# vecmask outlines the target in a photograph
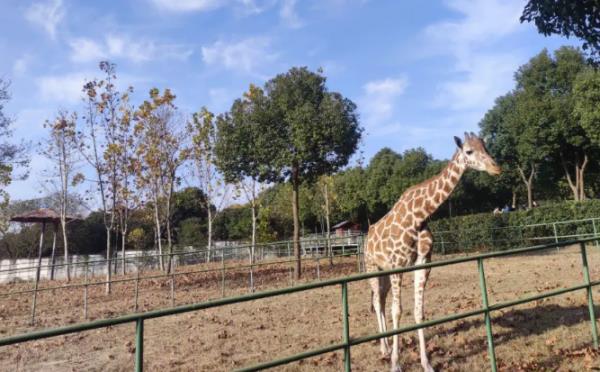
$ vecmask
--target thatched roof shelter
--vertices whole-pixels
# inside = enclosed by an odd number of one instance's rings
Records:
[[[36,210],[29,212],[24,213],[14,216],[10,219],[11,222],[32,223],[51,223],[58,224],[60,221],[60,215],[52,209],[46,208],[41,208]],[[66,216],[67,221],[74,220],[74,217]]]

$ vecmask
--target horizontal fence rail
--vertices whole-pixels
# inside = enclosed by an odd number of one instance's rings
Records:
[[[600,281],[590,281],[586,245],[600,238],[590,238],[495,252],[434,262],[391,270],[351,275],[346,277],[299,285],[287,288],[260,292],[239,296],[171,308],[139,313],[58,328],[43,330],[0,339],[0,346],[5,346],[35,340],[127,323],[136,323],[136,331],[135,370],[143,371],[143,353],[144,321],[150,319],[251,301],[332,286],[340,286],[342,303],[342,342],[316,349],[240,369],[240,371],[254,371],[278,366],[334,351],[344,350],[344,371],[350,371],[351,365],[350,350],[352,346],[407,332],[429,327],[465,318],[481,315],[485,316],[485,322],[491,370],[497,371],[493,340],[492,324],[490,313],[501,309],[579,290],[587,290],[587,296],[593,346],[598,349],[598,338],[592,291],[593,286],[600,285]],[[348,314],[348,284],[354,282],[376,277],[475,261],[478,268],[483,307],[479,309],[456,314],[380,333],[354,338],[350,337],[350,326]],[[488,259],[534,252],[578,244],[581,252],[584,283],[571,287],[554,290],[514,300],[489,304],[484,271],[484,261]]]
[[[600,235],[600,218],[586,218],[581,219],[557,221],[524,225],[483,228],[471,228],[451,230],[432,230],[434,237],[434,251],[442,254],[463,252],[485,248],[491,250],[507,249],[511,247],[556,242],[567,240],[588,238]]]

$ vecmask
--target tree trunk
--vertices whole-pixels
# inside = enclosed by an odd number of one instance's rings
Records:
[[[51,263],[50,280],[54,280],[55,270],[55,257],[56,245],[57,233],[58,227],[56,223],[54,223],[53,236],[53,241],[51,257]]]
[[[159,214],[158,207],[158,199],[155,194],[154,199],[154,205],[155,223],[157,243],[159,254],[159,265],[161,270],[164,271],[165,269],[164,264],[164,260],[162,248],[161,235],[161,231]]]
[[[535,174],[535,166],[533,163],[531,166],[531,171],[528,177],[527,178],[522,167],[521,166],[517,166],[517,168],[522,179],[527,189],[528,205],[528,209],[531,209],[533,206],[533,178]]]
[[[567,164],[562,155],[561,156],[561,161],[569,187],[571,188],[573,195],[575,201],[581,201],[586,199],[584,185],[584,177],[585,169],[588,163],[589,159],[587,155],[588,154],[584,154],[583,160],[580,164],[579,156],[576,157],[574,170],[575,174],[575,180],[572,179]]]
[[[586,200],[585,189],[584,176],[585,170],[589,160],[587,154],[584,154],[584,160],[580,168],[579,187],[580,188],[579,193],[579,198],[581,201]]]
[[[299,171],[297,167],[294,167],[292,171],[292,204],[293,226],[293,243],[294,255],[296,259],[295,268],[295,279],[298,280],[301,278],[301,268],[300,235],[299,208],[298,202],[299,186]]]
[[[254,264],[255,251],[256,241],[256,218],[257,220],[256,213],[256,203],[254,199],[251,203],[252,225],[251,247],[251,264]]]
[[[209,202],[208,205],[207,211],[208,215],[208,228],[207,255],[207,262],[211,262],[212,241],[212,215],[211,206]]]
[[[61,220],[61,225],[63,237],[64,251],[64,257],[67,279],[68,282],[71,279],[70,270],[68,248],[68,240],[66,228],[66,216],[64,216]]]
[[[167,218],[166,225],[167,238],[167,242],[168,246],[167,246],[169,254],[168,269],[168,273],[170,274],[173,269],[173,257],[172,252],[173,254],[172,240],[171,233],[170,218]]]
[[[111,292],[111,278],[112,274],[111,261],[112,258],[111,253],[111,230],[107,225],[106,227],[106,232],[107,236],[106,245],[106,283],[105,288],[106,294],[110,294]]]
[[[327,252],[329,259],[330,267],[334,266],[333,265],[333,255],[330,236],[330,212],[329,201],[328,186],[326,182],[324,186],[325,212],[326,232]]]
[[[512,208],[516,210],[517,208],[517,192],[514,190],[512,190],[512,205],[511,203]]]
[[[125,249],[126,237],[127,229],[126,227],[121,230],[121,242],[122,262],[122,275],[125,275],[126,273],[126,266]]]

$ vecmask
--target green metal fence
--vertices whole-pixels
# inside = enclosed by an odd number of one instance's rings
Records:
[[[583,239],[600,235],[600,218],[586,218],[582,219],[568,220],[513,226],[507,226],[483,228],[459,228],[450,231],[444,230],[432,230],[434,237],[434,251],[441,254],[454,253],[461,253],[480,249],[493,250],[509,249],[515,246],[524,246],[536,244],[557,243],[562,240]]]
[[[586,247],[586,243],[599,240],[600,237],[584,239],[483,254],[475,256],[458,258],[380,272],[358,274],[342,278],[310,283],[282,289],[267,291],[195,304],[128,315],[110,319],[104,319],[91,322],[23,334],[0,339],[0,346],[4,346],[29,341],[127,323],[136,323],[135,370],[143,371],[144,321],[150,319],[261,299],[332,286],[340,286],[342,306],[342,342],[240,369],[240,371],[254,371],[278,366],[326,353],[343,350],[344,354],[344,371],[351,371],[350,347],[394,335],[429,327],[461,319],[480,315],[484,315],[491,371],[497,370],[490,313],[501,309],[571,292],[585,289],[587,293],[588,306],[593,346],[598,349],[598,338],[592,291],[593,286],[600,285],[600,281],[590,281]],[[348,284],[354,282],[376,277],[462,263],[475,262],[478,268],[480,285],[482,296],[482,308],[475,310],[456,314],[380,333],[354,338],[350,337],[350,331],[348,297]],[[484,263],[486,259],[540,251],[578,243],[581,253],[584,282],[579,285],[550,291],[506,302],[489,303],[484,270]]]

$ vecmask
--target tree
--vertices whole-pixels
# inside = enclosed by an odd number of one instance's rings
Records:
[[[596,147],[600,147],[600,72],[595,69],[587,69],[577,76],[574,86],[574,113],[576,117],[580,122],[582,127],[585,131],[590,140]]]
[[[539,32],[546,36],[553,34],[562,35],[568,37],[575,36],[583,41],[582,49],[589,51],[590,58],[597,61],[600,56],[600,15],[599,6],[597,0],[529,0],[524,9],[520,19],[521,22],[534,22]]]
[[[294,68],[283,74],[278,75],[266,83],[263,90],[259,89],[248,98],[251,102],[250,109],[253,113],[260,137],[258,141],[261,145],[258,149],[264,162],[260,181],[275,182],[290,182],[292,186],[292,211],[294,227],[293,240],[296,260],[295,277],[300,279],[301,273],[300,248],[300,229],[298,197],[300,185],[304,181],[312,181],[322,174],[329,174],[346,165],[350,157],[356,150],[362,133],[356,113],[356,105],[339,93],[328,91],[325,84],[326,78],[319,73],[312,72],[304,67]]]
[[[180,167],[188,158],[188,150],[184,146],[185,133],[180,126],[180,117],[177,112],[174,103],[175,97],[169,89],[165,89],[162,95],[156,87],[149,91],[150,99],[143,102],[135,113],[134,118],[135,122],[134,133],[136,139],[135,148],[136,162],[135,166],[137,187],[145,193],[146,199],[153,208],[155,231],[160,258],[161,269],[165,270],[162,245],[162,232],[166,232],[168,253],[172,254],[172,219],[173,195],[176,187],[180,182],[178,171]],[[169,260],[168,273],[171,269],[171,260]]]
[[[207,239],[208,260],[210,260],[212,248],[212,239],[213,231],[212,226],[217,214],[222,208],[227,196],[227,191],[217,171],[215,149],[217,142],[217,134],[214,114],[203,108],[192,116],[192,121],[187,124],[187,134],[191,141],[191,146],[189,152],[189,156],[193,163],[193,174],[198,178],[199,186],[205,196],[204,201],[204,206],[207,211],[207,222],[208,226]],[[212,209],[214,204],[215,210]]]
[[[16,144],[10,141],[13,134],[12,128],[13,120],[4,114],[4,106],[10,99],[9,87],[10,83],[0,78],[0,237],[4,235],[8,228],[8,221],[9,217],[7,211],[9,203],[9,196],[4,188],[12,183],[13,179],[24,179],[28,174],[17,175],[13,172],[18,168],[26,169],[29,162],[29,159],[26,153],[27,148],[25,143]]]
[[[67,229],[67,213],[71,210],[69,189],[71,185],[75,186],[83,181],[83,175],[75,172],[79,160],[80,146],[77,136],[76,125],[77,118],[76,114],[69,114],[61,111],[53,122],[48,121],[43,125],[50,130],[49,139],[46,143],[46,145],[41,151],[44,156],[53,163],[53,169],[46,174],[57,189],[61,230],[63,239],[64,261],[68,264],[69,254],[69,249]],[[54,273],[54,251],[55,245],[53,242],[52,259],[52,278]],[[71,278],[69,265],[66,266],[67,279],[69,282]],[[54,182],[58,177],[58,187]]]
[[[260,142],[267,139],[261,136],[259,123],[264,112],[253,105],[263,105],[265,97],[260,89],[251,84],[249,90],[243,98],[235,100],[229,112],[217,118],[217,139],[215,145],[216,164],[224,176],[227,182],[236,184],[249,202],[251,211],[252,230],[251,235],[251,264],[254,264],[254,256],[257,234],[257,224],[259,204],[258,196],[265,188],[264,183],[260,182],[266,159],[260,158],[266,154],[260,151],[261,147],[267,145]]]
[[[512,92],[497,98],[494,105],[484,116],[479,124],[481,137],[485,139],[488,150],[492,156],[503,169],[502,173],[494,180],[499,184],[503,184],[512,191],[512,206],[516,208],[517,198],[517,193],[522,181],[521,175],[516,166],[518,162],[518,155],[516,151],[516,144],[517,140],[513,135],[511,119],[516,107],[516,95]]]
[[[130,193],[130,189],[126,191],[121,190],[122,182],[121,177],[128,165],[123,164],[124,158],[123,151],[130,147],[129,141],[123,131],[128,131],[130,116],[128,97],[133,88],[128,88],[125,93],[120,93],[115,85],[116,75],[116,65],[107,61],[99,62],[99,69],[106,75],[103,80],[95,79],[84,84],[83,90],[86,95],[86,113],[84,117],[86,125],[86,131],[81,132],[82,137],[81,142],[85,141],[85,145],[80,146],[84,157],[94,170],[96,175],[97,192],[99,192],[102,209],[104,213],[104,223],[106,231],[106,294],[111,292],[111,264],[112,260],[111,245],[111,234],[116,229],[117,221],[117,212],[121,207],[119,197]]]

